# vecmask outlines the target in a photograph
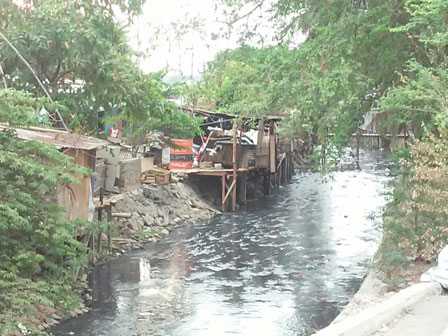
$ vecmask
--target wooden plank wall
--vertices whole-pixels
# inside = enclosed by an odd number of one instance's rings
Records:
[[[66,209],[66,214],[67,218],[73,219],[75,218],[88,219],[88,212],[89,208],[88,204],[89,200],[90,184],[90,177],[85,177],[81,174],[76,174],[75,177],[80,180],[80,184],[71,183],[67,186],[58,186],[57,191],[57,196],[58,204],[62,206]],[[89,167],[90,157],[89,153],[79,149],[69,149],[63,153],[74,158],[74,163],[82,166]]]

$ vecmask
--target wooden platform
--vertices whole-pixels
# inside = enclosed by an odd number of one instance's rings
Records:
[[[181,170],[175,169],[171,169],[171,172],[175,174],[183,174],[190,175],[188,174],[196,175],[217,176],[221,176],[227,174],[233,174],[233,169],[210,169],[192,168],[194,169]],[[241,168],[236,171],[243,173],[253,169],[249,168]]]

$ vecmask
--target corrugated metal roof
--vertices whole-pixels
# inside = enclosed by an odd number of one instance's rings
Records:
[[[212,116],[220,118],[225,118],[230,119],[237,118],[237,116],[219,112],[206,110],[202,109],[192,108],[184,106],[183,109],[185,111],[195,114],[208,116]]]
[[[210,116],[215,116],[215,117],[231,119],[238,118],[238,116],[219,112],[205,110],[203,109],[198,109],[184,106],[183,109],[185,111],[196,114]],[[254,119],[258,120],[262,119],[266,121],[281,121],[283,118],[283,116],[255,116]],[[251,119],[253,118],[243,116],[242,119]]]
[[[32,127],[28,128],[15,128],[0,125],[0,129],[14,129],[20,139],[27,141],[36,141],[51,144],[59,148],[77,148],[85,150],[92,150],[100,147],[104,147],[109,144],[107,141],[98,139],[93,137],[86,136],[73,133],[71,134],[65,131],[62,131],[49,128]]]

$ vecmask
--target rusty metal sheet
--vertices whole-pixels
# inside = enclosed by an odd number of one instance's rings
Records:
[[[28,128],[14,128],[0,125],[0,129],[14,129],[16,132],[19,138],[25,141],[35,141],[52,144],[58,148],[77,148],[85,150],[92,150],[101,147],[107,146],[109,142],[100,139],[72,133],[72,135],[65,131],[62,131],[49,128],[32,127]]]

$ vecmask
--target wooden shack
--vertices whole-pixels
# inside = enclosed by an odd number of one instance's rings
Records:
[[[287,182],[291,177],[293,168],[291,151],[285,152],[277,130],[277,125],[283,118],[279,116],[256,118],[247,118],[216,112],[184,107],[184,111],[190,115],[202,118],[203,122],[201,128],[204,134],[195,138],[195,145],[201,149],[198,158],[199,167],[194,169],[186,170],[186,174],[222,177],[222,207],[223,211],[229,208],[229,204],[235,211],[237,199],[244,203],[247,199],[247,186],[249,182],[253,185],[260,186],[266,194],[270,194],[274,187]],[[251,199],[257,197],[252,195]]]
[[[14,128],[19,139],[26,141],[34,141],[51,144],[56,147],[66,155],[72,157],[75,164],[89,168],[95,173],[96,167],[96,150],[107,146],[109,142],[95,138],[66,132],[49,128],[33,127],[27,128]],[[77,184],[72,183],[67,186],[60,185],[57,189],[57,193],[56,197],[58,204],[65,208],[67,218],[73,219],[78,218],[92,220],[94,211],[93,196],[95,188],[95,180],[93,176],[84,176],[80,174],[75,176],[81,182]],[[0,126],[4,128],[7,126]]]

